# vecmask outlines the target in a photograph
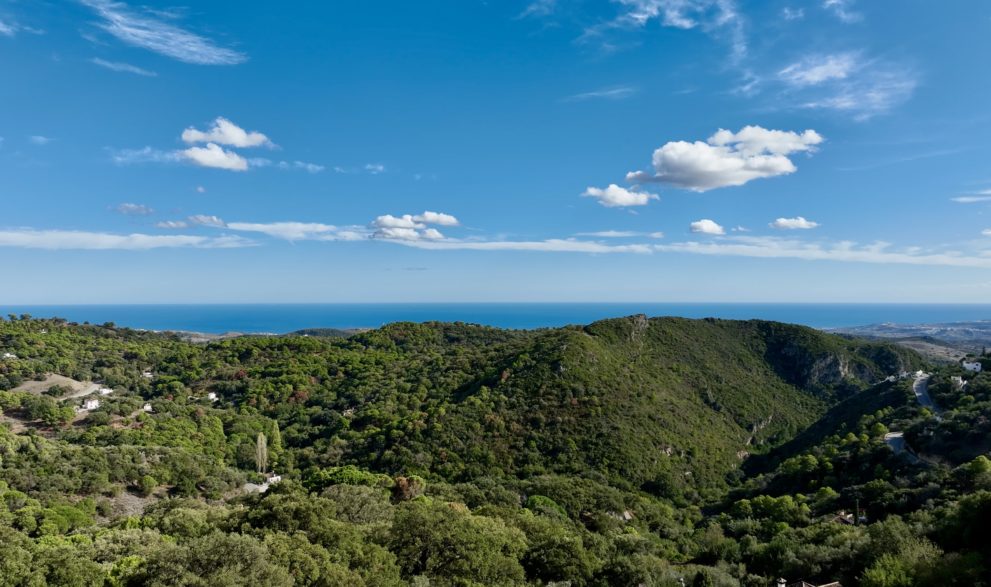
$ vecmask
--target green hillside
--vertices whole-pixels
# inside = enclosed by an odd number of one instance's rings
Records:
[[[553,585],[709,585],[758,587],[779,577],[879,587],[918,585],[981,585],[991,546],[977,530],[991,512],[991,462],[985,458],[991,409],[991,374],[966,374],[952,365],[935,373],[930,384],[940,415],[917,405],[909,380],[882,382],[887,376],[924,367],[918,355],[897,346],[830,335],[804,327],[757,321],[693,320],[636,316],[559,329],[512,331],[462,324],[400,323],[342,338],[304,336],[232,338],[198,345],[170,335],[23,318],[0,322],[0,361],[0,541],[0,585]],[[860,509],[866,517],[859,526],[835,522],[838,512]],[[83,391],[100,387],[113,390],[82,412]],[[903,432],[907,450],[898,454],[884,439],[889,430]],[[283,478],[257,494],[273,470]]]

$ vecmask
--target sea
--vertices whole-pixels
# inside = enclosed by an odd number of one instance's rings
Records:
[[[399,321],[423,322],[428,321],[463,322],[515,329],[531,329],[590,323],[601,319],[641,314],[653,317],[674,316],[690,318],[761,319],[800,324],[821,329],[841,328],[886,323],[908,324],[966,322],[991,319],[991,304],[784,304],[762,303],[647,303],[428,303],[264,304],[140,305],[0,305],[0,316],[27,314],[37,317],[59,317],[75,322],[108,323],[139,329],[162,331],[183,331],[214,334],[231,333],[281,334],[308,328],[330,328],[349,329],[372,328]]]

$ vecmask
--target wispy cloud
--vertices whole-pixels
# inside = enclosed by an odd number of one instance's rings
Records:
[[[849,23],[859,22],[863,19],[863,15],[853,10],[854,0],[823,0],[822,7],[831,12],[835,17],[844,22]]]
[[[121,165],[125,165],[145,163],[174,163],[184,160],[180,151],[166,151],[147,146],[140,149],[120,149],[111,151],[111,160],[115,163]]]
[[[958,203],[967,204],[991,202],[991,189],[987,190],[983,190],[970,195],[964,195],[951,198],[951,201]]]
[[[114,71],[134,74],[147,77],[153,77],[158,76],[156,72],[148,70],[126,63],[109,61],[99,58],[92,58],[90,62],[106,69]]]
[[[576,236],[602,238],[633,238],[638,237],[663,238],[664,233],[657,231],[651,232],[631,231],[609,230],[604,231],[582,232],[576,234]]]
[[[38,230],[25,228],[13,230],[0,230],[0,247],[9,247],[54,250],[142,250],[165,248],[235,248],[255,245],[253,241],[236,236],[223,236],[213,237],[186,235],[117,234],[97,232],[64,230]]]
[[[622,100],[633,96],[638,92],[637,88],[630,86],[620,86],[591,91],[572,95],[564,98],[563,101],[568,102],[574,102],[592,100]]]
[[[125,215],[135,215],[139,216],[150,215],[154,213],[154,209],[148,206],[142,204],[128,203],[123,203],[113,208],[119,213]]]
[[[517,18],[542,17],[549,16],[554,13],[557,7],[557,0],[534,0],[521,12]]]
[[[602,41],[604,36],[611,31],[626,29],[643,29],[649,22],[658,21],[663,26],[684,29],[693,29],[698,28],[716,37],[727,40],[731,48],[731,57],[735,62],[744,58],[749,50],[745,30],[745,19],[739,10],[735,0],[615,0],[622,8],[621,13],[611,20],[587,28],[581,38],[582,42],[597,39]]]
[[[168,18],[150,11],[139,12],[124,3],[111,0],[79,0],[93,10],[103,19],[99,26],[105,31],[126,44],[141,48],[187,63],[201,65],[235,65],[247,61],[247,56],[235,50],[219,46],[212,40],[182,28],[170,21],[174,20],[170,14]]]
[[[881,242],[863,245],[848,241],[832,243],[815,242],[769,237],[734,236],[707,242],[692,241],[652,246],[658,252],[762,258],[785,258],[818,261],[946,266],[981,268],[991,268],[991,257],[980,254],[968,255],[950,252],[925,251],[917,247],[896,249],[889,243]]]
[[[40,135],[33,135],[28,137],[28,140],[33,144],[39,146],[44,146],[54,141],[54,139],[52,138]]]
[[[309,173],[318,173],[325,170],[325,166],[313,163],[301,161],[294,161],[290,162],[286,161],[282,161],[277,165],[281,169],[296,169],[303,170]]]
[[[632,253],[647,254],[651,252],[651,246],[642,244],[610,244],[574,239],[553,239],[530,241],[474,241],[450,239],[436,241],[426,240],[397,240],[393,241],[403,245],[417,248],[433,250],[511,251],[559,252],[604,254],[611,253]]]
[[[0,36],[13,37],[15,36],[17,31],[17,27],[14,23],[2,20],[0,20]]]
[[[887,112],[908,100],[914,92],[918,84],[917,75],[907,67],[865,57],[862,52],[850,51],[830,54],[814,54],[805,56],[779,70],[775,77],[785,92],[783,98],[800,108],[832,110],[849,114],[857,120],[865,120]]]

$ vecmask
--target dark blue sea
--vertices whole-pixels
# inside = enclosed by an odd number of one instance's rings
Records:
[[[119,326],[153,330],[177,330],[210,333],[240,332],[245,333],[284,333],[305,328],[371,328],[398,321],[458,321],[518,329],[527,329],[589,323],[599,319],[639,314],[695,318],[762,319],[801,324],[817,328],[835,328],[891,322],[905,324],[991,320],[991,304],[969,305],[913,304],[749,304],[703,303],[438,303],[434,304],[274,304],[200,305],[62,305],[56,306],[0,305],[0,315],[28,313],[36,317],[61,317],[71,321],[97,323],[113,322]]]

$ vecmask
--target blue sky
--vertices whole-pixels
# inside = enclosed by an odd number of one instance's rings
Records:
[[[129,3],[106,0],[0,0],[0,265],[0,303],[462,301],[765,301],[986,302],[991,291],[990,71],[991,5],[981,1],[889,0],[586,0],[267,3],[263,2]]]

